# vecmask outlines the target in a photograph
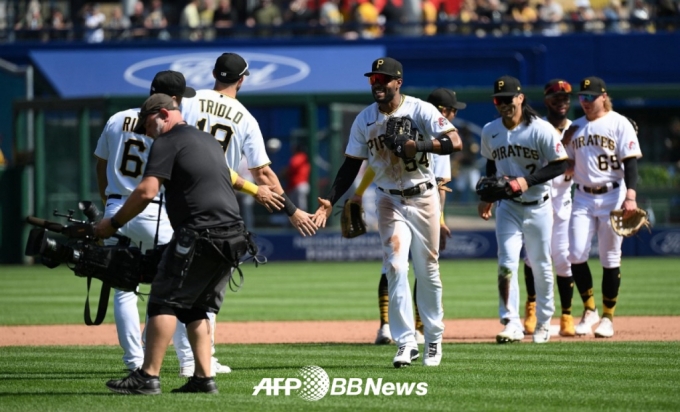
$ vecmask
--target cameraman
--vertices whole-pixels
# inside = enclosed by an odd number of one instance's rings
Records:
[[[162,184],[165,188],[167,212],[175,234],[164,254],[151,287],[148,309],[147,339],[143,366],[122,379],[107,382],[107,387],[114,392],[125,394],[157,394],[161,393],[159,375],[164,356],[173,334],[177,318],[186,325],[196,364],[194,374],[184,385],[172,392],[193,392],[218,393],[211,372],[211,330],[207,312],[215,313],[219,311],[234,264],[221,253],[227,244],[236,248],[230,241],[246,233],[241,219],[231,178],[219,144],[211,135],[186,124],[171,97],[164,94],[154,94],[143,103],[135,132],[147,134],[154,139],[143,179],[116,214],[99,222],[94,229],[98,238],[108,238],[129,221],[142,212],[157,195]]]

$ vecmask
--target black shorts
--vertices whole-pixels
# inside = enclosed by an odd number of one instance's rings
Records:
[[[184,278],[173,274],[169,268],[169,264],[174,255],[176,241],[174,236],[164,253],[158,268],[158,272],[152,283],[149,301],[168,306],[188,309],[193,308],[204,310],[207,312],[218,313],[223,301],[228,281],[234,269],[233,265],[226,261],[211,245],[209,240],[202,238],[197,240],[195,253],[191,264]],[[211,230],[214,234],[216,232],[220,235],[227,235],[229,231]],[[241,225],[237,230],[243,230]]]

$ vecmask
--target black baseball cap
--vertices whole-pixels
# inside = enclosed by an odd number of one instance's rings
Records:
[[[158,113],[161,109],[174,110],[179,110],[173,98],[169,95],[161,93],[156,93],[149,96],[143,104],[139,113],[137,123],[133,132],[139,134],[145,134],[146,132],[145,125],[146,117],[151,114]]]
[[[150,95],[158,93],[166,94],[170,96],[187,97],[194,97],[196,94],[196,90],[190,87],[187,87],[184,75],[178,71],[166,70],[157,73],[152,81],[150,91]]]
[[[223,53],[216,61],[213,72],[214,75],[217,80],[223,83],[233,83],[239,80],[242,76],[250,74],[247,62],[239,55],[235,53]]]
[[[598,77],[592,76],[586,78],[581,81],[579,95],[593,95],[598,96],[606,93],[606,86],[604,81]]]
[[[558,95],[562,94],[563,95],[567,95],[571,94],[572,90],[571,84],[565,80],[561,79],[554,79],[545,84],[544,89],[544,96]]]
[[[502,76],[494,81],[494,92],[493,97],[502,96],[514,96],[520,93],[522,94],[520,81],[516,78],[511,76]]]
[[[382,57],[373,61],[371,72],[365,73],[364,76],[369,77],[374,74],[384,74],[394,78],[403,78],[403,69],[402,64],[398,61],[392,58],[388,57]]]
[[[443,88],[438,88],[431,92],[427,99],[427,101],[437,107],[453,108],[458,110],[466,108],[466,103],[458,101],[455,92],[451,90]]]

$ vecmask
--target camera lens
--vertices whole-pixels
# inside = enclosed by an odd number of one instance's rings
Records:
[[[85,215],[88,219],[88,221],[93,222],[99,220],[101,214],[97,207],[90,201],[80,201],[79,204],[79,208]]]

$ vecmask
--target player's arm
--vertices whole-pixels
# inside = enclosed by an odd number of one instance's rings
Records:
[[[425,139],[421,141],[408,140],[404,146],[406,152],[406,156],[410,158],[414,157],[419,152],[429,152],[437,154],[446,155],[462,150],[463,146],[462,141],[456,130],[452,129],[440,135],[433,139]]]
[[[480,200],[478,204],[478,214],[482,219],[487,220],[491,219],[492,213],[492,209],[493,203],[484,202]],[[487,161],[485,167],[485,172],[487,177],[491,177],[496,175],[497,169],[495,161],[487,158]]]
[[[107,238],[114,234],[117,230],[143,211],[159,192],[164,179],[154,176],[145,176],[140,183],[130,195],[122,206],[113,217],[102,219],[95,227],[95,235],[99,238]]]
[[[345,160],[340,168],[329,193],[325,198],[318,198],[320,205],[314,216],[315,224],[319,227],[325,227],[326,220],[330,217],[333,205],[346,193],[353,183],[360,169],[364,159],[346,156]]]
[[[447,226],[445,220],[444,212],[446,200],[446,193],[451,189],[446,188],[445,184],[449,182],[442,178],[437,178],[439,190],[440,200],[440,206],[441,210],[440,217],[440,238],[439,249],[442,250],[446,248],[447,241],[446,239],[451,237],[451,231]]]
[[[375,176],[375,171],[371,167],[367,167],[360,183],[351,199],[353,202],[360,203],[362,202],[362,197],[366,190],[372,182]]]
[[[265,185],[273,188],[274,192],[282,196],[284,200],[284,212],[288,215],[291,222],[303,236],[315,234],[317,227],[312,219],[312,215],[298,208],[285,193],[278,178],[269,165],[258,168],[251,169],[251,173],[255,181],[260,185]]]
[[[106,189],[108,185],[107,175],[107,171],[108,161],[104,159],[97,157],[96,170],[98,189],[100,197],[104,206],[106,206]]]
[[[539,184],[546,182],[562,174],[564,174],[569,166],[568,159],[564,158],[549,163],[545,166],[534,173],[522,178],[518,178],[526,181],[527,188]]]
[[[637,208],[636,195],[636,188],[638,176],[637,157],[632,156],[623,160],[624,172],[624,180],[627,190],[625,199],[621,207],[624,211],[624,217],[626,217],[633,213]]]
[[[233,170],[230,168],[231,180],[233,186],[236,190],[251,196],[259,203],[265,207],[269,212],[273,212],[273,210],[281,210],[284,206],[284,200],[282,196],[274,192],[272,187],[256,185],[244,179]]]

